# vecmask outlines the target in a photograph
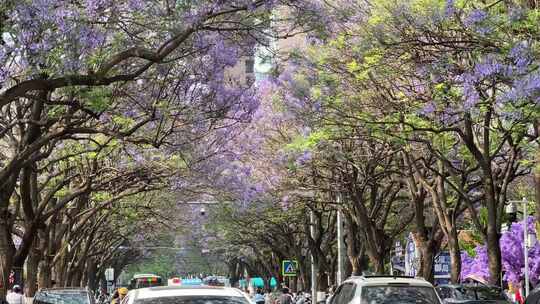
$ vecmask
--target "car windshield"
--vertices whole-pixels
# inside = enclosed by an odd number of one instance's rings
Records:
[[[499,288],[482,287],[462,287],[458,288],[459,294],[459,299],[462,300],[506,300],[504,295]]]
[[[428,287],[412,286],[367,286],[362,288],[361,297],[361,304],[438,304],[440,303],[433,288]]]
[[[142,299],[135,300],[135,304],[250,304],[246,299],[242,297],[214,296],[179,296],[175,297],[161,297]]]
[[[86,292],[57,292],[49,291],[51,292],[43,291],[37,293],[34,299],[34,303],[39,304],[89,304],[88,295]]]

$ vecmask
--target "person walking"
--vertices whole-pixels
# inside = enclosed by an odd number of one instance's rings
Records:
[[[306,296],[304,292],[305,291],[300,290],[298,293],[297,297],[295,297],[295,303],[298,304],[305,304],[306,302]]]
[[[253,301],[257,304],[265,304],[265,297],[262,291],[262,289],[258,288],[256,291],[255,296],[254,294]]]
[[[120,287],[122,288],[118,288],[117,293],[117,297],[113,297],[111,304],[121,304],[122,301],[126,296],[128,292],[128,289],[124,287]],[[116,296],[116,293],[115,294]]]
[[[18,285],[14,285],[12,291],[13,292],[9,292],[6,297],[6,301],[10,304],[25,304],[25,299],[23,294],[22,293],[22,288]]]
[[[278,300],[279,304],[293,304],[293,299],[290,293],[290,292],[289,288],[285,287],[282,289],[282,293],[279,297]]]

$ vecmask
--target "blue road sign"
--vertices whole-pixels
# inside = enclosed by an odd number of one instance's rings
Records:
[[[446,251],[442,251],[436,256],[434,260],[433,271],[434,279],[436,284],[444,284],[449,282],[451,276],[450,273],[451,269],[450,254]]]
[[[296,260],[283,260],[282,263],[282,274],[284,277],[289,276],[295,276],[297,275],[298,263]]]

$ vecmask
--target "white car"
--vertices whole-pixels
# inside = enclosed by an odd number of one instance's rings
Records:
[[[422,279],[409,277],[389,276],[361,276],[357,277],[352,277],[344,281],[337,289],[335,293],[330,300],[330,304],[440,304],[441,302],[435,289],[432,284]]]
[[[155,287],[139,289],[130,291],[125,300],[121,303],[134,304],[251,304],[250,300],[245,293],[238,289],[225,287],[191,286],[168,286],[166,287]]]

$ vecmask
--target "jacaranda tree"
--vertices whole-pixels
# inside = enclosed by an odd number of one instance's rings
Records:
[[[246,121],[257,104],[246,86],[230,81],[226,70],[235,65],[242,56],[251,54],[256,42],[268,35],[281,35],[280,31],[268,30],[276,23],[272,10],[278,5],[290,3],[286,1],[241,0],[237,1],[168,1],[153,2],[133,0],[125,1],[92,0],[82,1],[25,1],[4,1],[0,6],[0,100],[2,129],[0,137],[3,146],[0,173],[0,279],[0,298],[4,294],[16,249],[12,237],[14,219],[21,214],[13,204],[17,186],[23,189],[32,182],[32,178],[26,178],[19,183],[21,174],[35,177],[40,163],[47,160],[65,141],[93,142],[98,135],[105,135],[107,144],[129,143],[143,148],[167,146],[169,154],[191,149],[196,141],[221,126],[217,121]],[[301,1],[292,1],[291,20],[302,6]],[[290,35],[294,33],[295,22],[279,29]],[[136,160],[146,160],[137,149],[130,149]],[[37,217],[33,220],[38,227],[46,219]],[[28,237],[30,244],[35,234]]]

